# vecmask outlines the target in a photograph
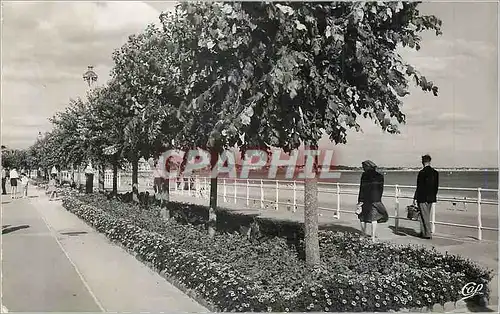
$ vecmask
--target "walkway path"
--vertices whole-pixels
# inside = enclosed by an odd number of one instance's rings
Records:
[[[99,234],[75,216],[68,212],[57,202],[49,202],[46,196],[39,193],[28,199],[18,199],[12,200],[7,196],[2,196],[2,303],[9,311],[36,312],[168,312],[207,312],[209,311],[191,299],[125,251],[109,242],[103,235]]]

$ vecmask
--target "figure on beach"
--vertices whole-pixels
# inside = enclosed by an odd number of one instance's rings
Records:
[[[377,168],[376,164],[373,161],[367,160],[362,163],[362,166],[364,171],[361,177],[361,181],[358,199],[358,208],[361,209],[357,211],[361,224],[361,228],[365,236],[366,234],[366,224],[371,222],[372,228],[371,233],[372,241],[376,242],[376,231],[377,223],[383,223],[388,221],[388,214],[384,205],[381,201],[384,185],[384,176],[376,170]]]
[[[435,169],[430,166],[431,160],[430,155],[424,155],[421,160],[422,160],[423,169],[419,171],[417,178],[417,185],[414,197],[413,204],[418,205],[420,220],[420,237],[427,239],[432,239],[432,232],[430,219],[432,204],[436,202],[439,184],[439,174]]]

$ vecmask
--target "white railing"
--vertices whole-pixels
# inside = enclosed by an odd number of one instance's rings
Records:
[[[303,203],[298,202],[297,192],[304,192],[303,181],[272,180],[264,179],[230,179],[220,178],[219,183],[222,187],[222,193],[217,194],[227,203],[243,200],[248,207],[251,201],[255,203],[260,203],[258,207],[263,210],[267,204],[278,211],[280,205],[285,205],[294,212],[300,207],[304,207]],[[438,203],[450,202],[455,206],[449,210],[456,210],[456,203],[462,203],[466,209],[466,204],[475,204],[477,211],[477,224],[462,224],[444,221],[436,221],[436,203],[432,204],[431,219],[432,233],[434,233],[437,225],[476,229],[478,241],[483,239],[483,230],[498,231],[498,227],[484,227],[482,221],[482,205],[491,205],[498,206],[498,199],[483,199],[482,194],[485,192],[498,194],[498,190],[477,188],[478,189],[466,188],[439,187],[440,194],[448,192],[452,194],[458,192],[474,192],[477,196],[460,199],[452,196],[438,196]],[[328,183],[320,182],[317,193],[329,193],[336,196],[336,207],[332,208],[319,206],[320,210],[332,212],[334,218],[339,219],[341,213],[354,214],[354,210],[346,210],[341,208],[342,200],[341,195],[357,196],[359,185],[354,183]],[[394,198],[394,215],[389,214],[389,218],[395,219],[396,232],[401,220],[411,220],[401,214],[401,201],[405,200],[409,202],[413,201],[413,194],[402,194],[401,189],[415,190],[416,186],[396,185],[385,185],[383,198]],[[197,197],[209,198],[209,191],[210,179],[206,177],[195,177],[194,192],[189,183],[187,189],[179,188],[177,184],[171,185],[172,191],[186,195]],[[291,194],[286,196],[289,200],[285,202],[279,197],[287,192]],[[253,187],[257,192],[252,196],[250,191]],[[230,196],[228,192],[230,186],[233,190]],[[266,198],[266,190],[268,195],[272,194],[271,198]],[[238,189],[239,189],[244,196],[239,196]]]
[[[111,188],[113,185],[113,171],[111,170],[105,170],[104,177],[104,182],[105,188]],[[61,180],[67,182],[71,182],[71,171],[63,170],[64,171],[60,171],[59,175]],[[85,183],[86,178],[84,173],[82,173],[75,171],[74,174],[74,180],[78,182],[78,176],[80,176],[80,181],[81,183]],[[117,184],[118,188],[122,187],[121,186],[121,175],[122,177],[121,171],[118,171]],[[94,185],[98,184],[99,177],[98,176],[98,172],[94,173]]]

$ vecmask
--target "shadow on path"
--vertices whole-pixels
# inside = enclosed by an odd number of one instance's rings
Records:
[[[483,305],[483,306],[471,304],[467,303],[467,309],[471,312],[479,312],[483,313],[492,312],[496,312],[496,311],[490,308]]]
[[[337,232],[345,232],[357,234],[361,235],[364,233],[359,229],[354,227],[342,225],[331,223],[323,223],[325,224],[320,224],[319,229],[321,230]]]
[[[6,234],[17,231],[18,230],[30,228],[30,226],[28,225],[22,225],[18,226],[10,227],[10,225],[5,226],[7,227],[2,227],[2,234]]]
[[[84,231],[75,231],[71,232],[61,232],[62,235],[75,236],[86,234],[88,234],[88,232]]]
[[[401,236],[408,236],[419,237],[419,233],[413,229],[411,228],[402,227],[398,227],[398,228],[397,232],[394,226],[389,226],[389,229],[395,234]]]

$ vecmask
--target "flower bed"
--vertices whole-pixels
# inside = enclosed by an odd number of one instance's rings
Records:
[[[146,208],[113,200],[108,200],[103,196],[78,196],[66,197],[64,206],[113,240],[120,243],[160,270],[175,278],[220,310],[231,311],[382,311],[430,307],[434,304],[460,300],[461,296],[459,291],[467,281],[488,283],[491,279],[491,273],[461,258],[418,247],[404,246],[395,246],[385,243],[372,244],[369,240],[348,233],[320,232],[320,240],[323,265],[313,272],[306,272],[304,261],[298,257],[295,251],[289,249],[284,239],[277,237],[260,241],[250,241],[241,235],[218,234],[213,238],[206,237],[203,225],[194,226],[162,221],[159,207]]]

